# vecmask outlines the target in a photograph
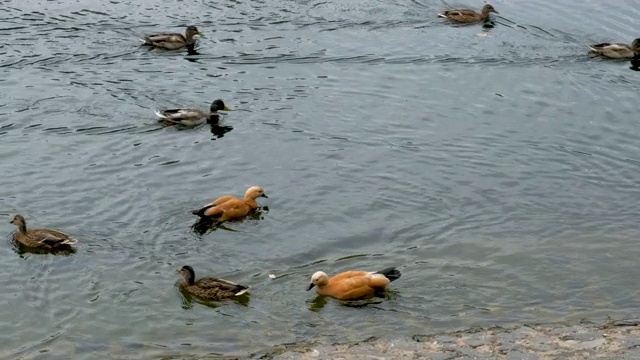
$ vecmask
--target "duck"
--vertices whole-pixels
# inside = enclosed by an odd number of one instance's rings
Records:
[[[261,186],[252,186],[245,191],[244,199],[240,199],[231,195],[228,195],[220,197],[199,209],[192,211],[192,214],[199,216],[202,218],[208,218],[214,220],[219,223],[222,222],[240,220],[258,208],[257,198],[261,197],[268,198]]]
[[[370,297],[383,290],[392,282],[400,278],[401,272],[394,267],[389,267],[376,272],[370,272],[355,270],[343,272],[334,276],[329,278],[327,274],[321,271],[315,272],[312,276],[307,291],[315,287],[318,295],[331,297],[340,300],[357,300]]]
[[[191,25],[187,27],[184,35],[177,33],[167,33],[151,35],[145,37],[141,39],[144,43],[146,45],[169,50],[173,50],[180,49],[187,46],[195,44],[195,39],[198,35],[202,36],[204,34],[198,30],[196,26]]]
[[[185,278],[180,282],[180,287],[187,291],[190,294],[206,300],[220,300],[233,298],[245,294],[248,290],[247,286],[237,284],[227,280],[213,277],[205,277],[195,280],[195,273],[192,267],[188,265],[186,265],[176,271],[176,273],[181,275]]]
[[[488,19],[490,13],[494,13],[499,14],[491,4],[487,4],[482,7],[481,13],[468,9],[454,9],[446,11],[443,13],[437,15],[440,17],[446,18],[453,21],[461,23],[471,23],[475,22],[484,21]]]
[[[636,38],[630,45],[623,43],[605,43],[590,45],[590,49],[589,54],[592,57],[602,57],[616,59],[633,58],[636,53],[640,53],[640,38]]]
[[[26,221],[22,215],[16,215],[9,223],[16,225],[18,229],[15,234],[15,240],[21,244],[28,247],[49,250],[67,248],[76,243],[77,241],[68,234],[57,230],[43,228],[33,229],[27,229]]]
[[[156,110],[155,115],[162,120],[177,124],[188,126],[196,126],[204,123],[208,123],[214,125],[218,123],[220,117],[217,111],[233,111],[221,99],[213,100],[208,113],[199,109],[184,108],[170,109],[162,111]]]

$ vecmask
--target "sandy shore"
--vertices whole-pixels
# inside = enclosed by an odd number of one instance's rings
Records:
[[[335,360],[346,359],[431,359],[435,360],[458,359],[497,359],[520,360],[551,359],[640,359],[640,319],[636,320],[614,321],[602,325],[592,324],[583,324],[570,326],[556,325],[523,326],[512,328],[500,328],[476,329],[445,334],[417,335],[407,339],[374,339],[356,344],[322,345],[283,349],[276,353],[265,355],[259,358],[283,360],[294,359],[330,359]]]

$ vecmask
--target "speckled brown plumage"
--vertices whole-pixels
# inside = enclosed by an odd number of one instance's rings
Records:
[[[191,266],[186,265],[176,271],[176,273],[183,275],[184,279],[180,284],[181,287],[190,294],[206,300],[216,300],[229,299],[243,294],[247,291],[248,287],[231,282],[223,279],[212,277],[206,277],[195,280],[195,272]]]
[[[56,230],[43,228],[35,229],[27,229],[26,222],[23,216],[17,214],[10,223],[16,225],[18,229],[15,234],[15,240],[21,244],[28,247],[49,250],[68,248],[77,242],[77,240],[72,238],[69,234]]]
[[[488,19],[491,12],[498,14],[498,13],[491,4],[485,4],[480,13],[473,10],[467,9],[455,9],[446,11],[438,16],[457,22],[464,23],[471,23],[476,22],[483,21]]]

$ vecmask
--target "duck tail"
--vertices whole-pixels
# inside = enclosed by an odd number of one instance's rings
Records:
[[[236,295],[234,296],[240,296],[248,292],[249,288],[245,286],[240,285],[238,286],[242,289],[234,294]]]
[[[446,18],[447,16],[444,14],[438,14],[438,17]]]
[[[62,242],[63,245],[72,245],[77,243],[78,241],[78,240],[74,238],[70,238]]]
[[[202,217],[205,217],[205,211],[215,206],[216,205],[207,205],[199,209],[194,210],[191,212],[194,216],[195,215]],[[209,216],[206,217],[215,218],[219,217],[223,214],[213,214]]]
[[[381,274],[388,278],[391,282],[395,281],[401,277],[401,274],[399,270],[398,270],[394,267],[389,267],[375,273],[380,274]]]
[[[168,119],[168,117],[160,112],[159,110],[155,110],[155,115],[159,118],[164,119]]]

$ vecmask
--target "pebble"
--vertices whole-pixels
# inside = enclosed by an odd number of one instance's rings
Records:
[[[465,359],[486,360],[493,359],[516,360],[569,359],[589,359],[594,358],[610,360],[640,359],[640,326],[631,324],[627,326],[611,326],[605,329],[592,324],[569,326],[523,326],[510,329],[477,329],[437,335],[418,335],[406,339],[384,340],[380,339],[362,342],[349,346],[315,345],[313,351],[308,350],[300,352],[291,349],[285,353],[271,356],[278,360],[301,359],[343,360],[429,359],[436,360]],[[381,353],[381,348],[388,349]]]

